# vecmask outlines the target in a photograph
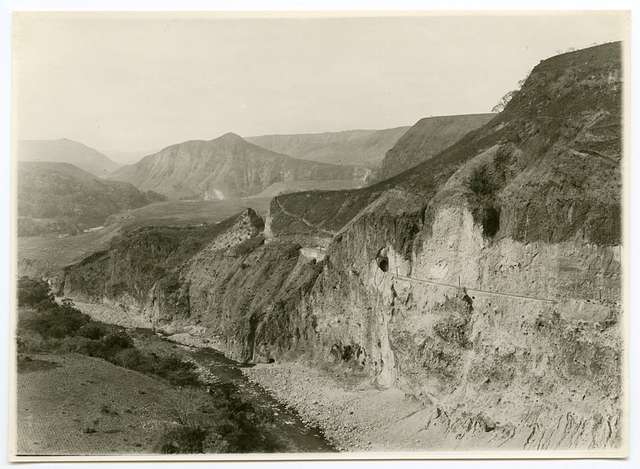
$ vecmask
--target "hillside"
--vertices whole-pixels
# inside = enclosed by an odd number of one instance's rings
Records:
[[[140,207],[163,198],[157,194],[141,192],[129,183],[110,181],[99,178],[70,164],[47,162],[19,162],[18,167],[18,236],[31,236],[49,233],[74,234],[103,224],[108,216],[121,210]]]
[[[335,164],[363,166],[377,169],[386,153],[410,127],[399,127],[389,129],[377,130],[352,130],[337,132],[279,135],[268,135],[248,137],[247,140],[262,147],[297,158]]]
[[[57,140],[20,140],[18,143],[17,156],[19,161],[33,161],[69,163],[96,176],[105,176],[115,170],[119,165],[100,152],[81,143],[66,139],[59,139]]]
[[[485,124],[495,116],[495,114],[471,114],[465,115],[431,117],[421,119],[404,133],[391,149],[386,152],[377,176],[379,180],[387,179],[419,164],[434,156],[456,142],[466,134]]]
[[[612,43],[546,59],[535,67],[521,89],[503,111],[489,122],[437,155],[409,170],[371,186],[351,191],[298,193],[279,196],[272,204],[273,231],[277,234],[290,232],[292,226],[299,226],[301,232],[314,232],[306,225],[301,227],[296,221],[301,217],[322,228],[338,231],[384,193],[388,199],[392,194],[416,203],[414,208],[399,206],[419,214],[426,209],[425,222],[430,223],[435,202],[441,205],[461,199],[466,200],[475,209],[492,208],[500,212],[500,235],[526,241],[562,241],[578,234],[595,243],[616,244],[620,242],[620,189],[621,127],[620,44]],[[293,218],[279,208],[284,207]],[[445,184],[456,173],[456,178]]]
[[[168,147],[155,154],[147,156],[137,163],[123,167],[109,176],[110,179],[128,182],[143,190],[153,190],[174,199],[194,199],[217,200],[244,197],[258,194],[272,184],[281,182],[338,180],[361,181],[365,176],[364,172],[351,166],[342,166],[312,162],[294,158],[268,150],[248,142],[237,135],[229,133],[210,141],[197,140],[185,142]]]
[[[219,201],[164,201],[156,202],[137,208],[123,210],[107,217],[103,228],[81,233],[71,236],[22,236],[18,238],[18,276],[25,275],[36,278],[45,277],[51,280],[53,284],[57,284],[61,271],[65,266],[78,262],[94,252],[106,250],[115,237],[139,228],[151,225],[159,227],[164,226],[180,227],[185,226],[202,226],[219,222],[236,214],[249,207],[264,217],[268,213],[269,199],[254,197],[256,198]]]
[[[447,149],[411,169],[375,185],[358,190],[306,192],[275,197],[266,222],[251,210],[211,227],[145,227],[113,240],[108,248],[64,269],[63,294],[84,301],[102,302],[134,318],[141,318],[167,333],[193,335],[240,361],[259,364],[245,372],[311,421],[320,425],[339,448],[555,450],[620,449],[624,436],[621,262],[621,46],[613,43],[552,57],[539,63],[503,112]]]

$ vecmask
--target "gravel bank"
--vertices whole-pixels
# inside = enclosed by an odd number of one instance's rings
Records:
[[[326,372],[308,367],[301,363],[285,363],[281,364],[261,364],[242,370],[249,380],[259,384],[281,402],[295,409],[306,423],[320,427],[329,441],[341,451],[390,451],[425,450],[433,446],[433,435],[429,432],[421,432],[433,410],[408,397],[398,389],[378,390],[370,386],[347,386]]]

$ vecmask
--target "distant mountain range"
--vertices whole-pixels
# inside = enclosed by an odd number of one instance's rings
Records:
[[[260,147],[233,133],[229,133],[210,141],[200,140],[189,141],[170,146],[154,154],[145,157],[136,164],[124,166],[110,175],[110,179],[128,182],[143,190],[152,190],[163,194],[172,199],[194,199],[219,200],[256,195],[275,183],[288,183],[296,181],[364,181],[367,171],[360,168],[307,161],[295,158]]]
[[[18,236],[27,236],[54,233],[74,234],[103,224],[108,216],[121,210],[140,207],[152,202],[164,199],[158,194],[141,192],[132,185],[124,182],[110,181],[102,179],[71,164],[55,162],[18,162]]]
[[[404,127],[376,130],[351,130],[335,132],[277,135],[269,135],[246,137],[248,141],[273,151],[289,155],[297,158],[335,164],[364,166],[370,168],[377,168],[387,152],[410,127]]]
[[[119,165],[100,152],[79,142],[63,138],[55,140],[19,140],[17,155],[19,161],[33,161],[69,163],[96,176],[105,176],[115,170]]]

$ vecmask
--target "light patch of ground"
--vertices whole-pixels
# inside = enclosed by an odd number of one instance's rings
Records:
[[[49,362],[51,366],[26,366],[17,374],[17,454],[22,455],[61,455],[151,453],[164,430],[176,423],[185,412],[185,407],[208,397],[205,391],[176,388],[160,380],[113,365],[103,360],[75,354],[63,355],[30,355],[34,362],[40,364]]]
[[[320,426],[329,440],[341,450],[356,451],[425,451],[433,447],[435,440],[432,432],[426,433],[421,431],[433,410],[433,406],[425,406],[398,389],[379,390],[366,383],[349,385],[344,383],[348,376],[333,376],[328,372],[308,367],[301,363],[284,363],[280,364],[263,364],[241,370],[251,380],[258,383],[283,403],[297,410],[305,422]],[[441,441],[438,449],[443,449]]]
[[[75,306],[94,320],[129,328],[148,328],[152,326],[152,322],[141,314],[132,314],[132,312],[110,304],[81,302],[74,299],[73,302]]]

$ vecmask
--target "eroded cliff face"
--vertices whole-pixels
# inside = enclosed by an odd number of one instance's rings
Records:
[[[298,359],[318,368],[345,371],[364,386],[400,389],[432,411],[419,430],[432,433],[440,450],[464,443],[464,448],[555,449],[620,447],[622,434],[622,383],[620,175],[620,86],[618,45],[607,45],[541,63],[507,109],[484,127],[415,170],[370,188],[352,192],[301,193],[274,199],[265,235],[262,222],[249,212],[198,233],[189,244],[165,233],[141,232],[66,270],[65,292],[70,296],[84,295],[98,301],[119,301],[160,329],[197,333],[237,360],[249,362],[280,362]],[[149,258],[150,264],[131,262]]]
[[[444,207],[436,212],[430,235],[416,237],[414,250],[408,258],[395,250],[391,240],[373,247],[387,252],[386,273],[374,256],[366,255],[365,225],[348,233],[331,252],[331,257],[341,256],[341,265],[327,264],[311,292],[306,313],[318,319],[315,356],[327,361],[347,362],[375,380],[380,387],[394,386],[434,407],[434,413],[425,426],[435,425],[452,439],[469,438],[484,444],[516,448],[598,448],[619,446],[621,430],[621,402],[620,255],[618,246],[599,246],[580,241],[557,243],[521,243],[507,237],[496,241],[487,238],[467,207]],[[399,222],[391,217],[378,223],[396,226]],[[335,354],[337,350],[357,352]]]
[[[620,247],[596,245],[580,239],[556,243],[516,241],[509,237],[491,238],[468,206],[442,205],[428,221],[398,194],[391,194],[357,219],[332,241],[325,259],[299,244],[280,240],[265,242],[260,223],[243,216],[162,277],[148,283],[146,294],[136,296],[140,283],[121,285],[117,293],[98,284],[92,288],[102,294],[88,299],[114,304],[148,320],[149,324],[168,333],[188,332],[202,337],[237,360],[251,362],[289,361],[300,358],[323,369],[349,370],[349,376],[382,388],[395,387],[434,410],[423,424],[446,448],[463,440],[472,445],[511,448],[602,448],[620,445],[621,429]],[[97,254],[74,273],[68,271],[64,292],[75,298],[88,296],[88,264],[99,271],[96,283],[119,264],[115,252]]]
[[[621,150],[619,44],[610,44],[542,61],[504,113],[444,153],[409,172],[370,188],[343,193],[303,194],[281,197],[272,206],[272,232],[315,235],[349,213],[357,212],[333,237],[324,266],[306,301],[298,305],[298,317],[312,317],[314,339],[304,352],[321,366],[348,367],[382,387],[397,387],[435,409],[423,428],[441,435],[444,447],[457,440],[508,448],[603,448],[621,445],[621,245],[620,172]],[[311,209],[325,197],[335,202],[333,212]]]

